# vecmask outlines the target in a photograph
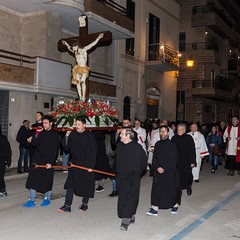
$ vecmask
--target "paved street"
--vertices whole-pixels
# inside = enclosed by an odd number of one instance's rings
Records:
[[[106,179],[105,186],[105,191],[100,193],[95,193],[95,198],[90,201],[88,212],[80,212],[78,208],[80,204],[80,199],[75,195],[71,213],[58,213],[57,209],[63,205],[65,192],[63,188],[63,185],[67,175],[61,172],[56,172],[54,181],[53,196],[52,204],[49,207],[43,208],[39,206],[42,201],[42,196],[38,195],[37,207],[33,209],[23,209],[22,204],[28,200],[28,192],[24,187],[27,174],[17,175],[10,173],[6,175],[8,196],[0,199],[0,240],[20,240],[44,239],[49,240],[62,239],[73,240],[77,239],[86,240],[108,240],[112,239],[117,240],[135,239],[142,240],[151,240],[184,239],[189,240],[191,239],[202,240],[236,239],[240,238],[240,213],[239,209],[240,195],[240,176],[236,174],[234,177],[226,176],[226,172],[221,165],[215,174],[211,174],[211,168],[209,163],[205,163],[201,174],[200,183],[193,183],[193,193],[191,197],[187,196],[186,192],[183,193],[182,204],[179,209],[178,214],[172,215],[169,210],[161,210],[157,217],[153,216],[148,216],[145,214],[150,206],[150,194],[152,178],[147,175],[142,179],[140,201],[136,217],[136,223],[130,226],[127,232],[119,230],[121,220],[117,216],[116,210],[117,202],[117,198],[111,198],[107,196],[111,191],[111,182]]]

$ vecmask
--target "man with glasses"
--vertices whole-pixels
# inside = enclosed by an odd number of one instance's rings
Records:
[[[177,133],[171,140],[176,144],[178,151],[178,162],[177,166],[179,173],[181,190],[187,189],[187,195],[191,195],[192,193],[192,188],[191,188],[193,180],[192,168],[196,166],[196,160],[195,145],[193,140],[192,137],[187,134],[186,133],[186,124],[184,123],[179,123],[177,126]]]

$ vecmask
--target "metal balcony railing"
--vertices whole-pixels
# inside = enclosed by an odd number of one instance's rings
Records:
[[[228,26],[232,28],[233,26],[233,21],[232,19],[227,13],[224,9],[220,9],[214,6],[214,4],[210,4],[208,5],[204,5],[194,6],[192,9],[192,14],[194,15],[200,13],[206,13],[213,12],[217,14]]]
[[[93,71],[90,71],[89,76],[94,78],[105,80],[111,82],[115,81],[114,80],[114,77],[111,75],[101,73]]]
[[[96,1],[100,2],[105,5],[110,7],[116,11],[119,12],[124,15],[127,15],[127,9],[115,2],[116,1],[110,0],[98,0]]]
[[[232,81],[223,77],[219,77],[219,79],[217,78],[214,80],[193,80],[192,83],[192,88],[213,88],[223,90],[229,92],[233,91],[232,90],[233,85]]]
[[[1,49],[0,50],[0,60],[1,58],[5,59],[12,60],[11,63],[12,64],[23,67],[26,66],[23,64],[35,64],[36,62],[36,57],[33,57],[17,53]]]
[[[217,43],[209,42],[195,42],[191,43],[179,44],[179,51],[181,52],[188,51],[205,50],[213,50],[218,51],[219,49],[218,45]]]
[[[22,67],[29,67],[32,69],[33,69],[37,68],[36,64],[38,56],[30,56],[17,53],[1,49],[0,50],[0,63],[3,62],[7,64],[9,64]],[[115,81],[113,76],[97,72],[91,71],[90,72],[89,76],[94,78],[96,79],[105,80],[111,82]],[[50,61],[52,59],[45,59]],[[53,60],[51,61],[53,62],[58,62]]]
[[[176,66],[179,66],[179,52],[170,47],[166,45],[161,43],[156,43],[158,44],[151,44],[147,45],[146,51],[146,61],[161,61],[164,63],[168,63],[172,64]]]

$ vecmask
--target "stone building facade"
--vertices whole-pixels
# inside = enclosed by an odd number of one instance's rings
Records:
[[[239,116],[239,88],[240,60],[239,49],[240,33],[239,29],[240,17],[240,6],[239,1],[218,0],[214,1],[198,0],[200,1],[186,0],[180,0],[181,9],[180,16],[180,22],[179,49],[182,55],[180,59],[180,68],[177,87],[177,120],[181,120],[205,122],[217,122],[222,120],[227,122],[231,121],[232,116],[236,115]],[[194,65],[190,68],[186,66],[186,61],[190,59],[194,61]]]
[[[89,33],[105,31],[111,31],[113,36],[112,45],[98,48],[89,54],[89,64],[91,71],[89,84],[90,98],[107,100],[118,109],[120,121],[124,115],[129,115],[133,120],[136,116],[142,120],[148,118],[164,118],[175,121],[176,115],[175,111],[178,62],[178,39],[180,6],[178,1],[154,0],[117,0],[113,7],[109,1],[87,0],[68,0],[56,1],[52,4],[45,4],[43,0],[33,1],[34,4],[24,4],[24,0],[20,3],[16,0],[14,5],[6,2],[0,6],[0,33],[1,37],[0,48],[0,70],[1,74],[0,83],[0,123],[12,146],[13,152],[13,165],[16,165],[18,156],[18,145],[16,141],[16,134],[24,119],[29,119],[33,124],[35,111],[50,112],[54,103],[63,98],[77,98],[76,90],[70,85],[71,75],[71,68],[75,63],[75,59],[68,53],[59,52],[57,43],[60,39],[78,36],[78,17],[82,14],[88,15],[89,25]]]

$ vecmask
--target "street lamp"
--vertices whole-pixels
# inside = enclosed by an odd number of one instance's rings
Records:
[[[190,59],[189,59],[186,61],[187,67],[193,67],[194,63],[194,60]]]

